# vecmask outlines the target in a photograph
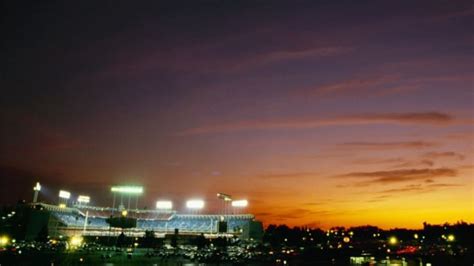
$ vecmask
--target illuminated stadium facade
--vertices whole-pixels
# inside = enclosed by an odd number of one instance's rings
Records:
[[[187,201],[186,206],[191,210],[192,214],[185,214],[172,210],[172,201],[157,201],[155,210],[144,210],[136,208],[136,199],[144,190],[140,187],[112,187],[111,191],[114,195],[113,207],[98,207],[89,205],[89,196],[80,195],[77,201],[71,207],[67,204],[71,194],[66,191],[60,191],[58,205],[36,202],[38,189],[35,189],[35,200],[27,206],[35,213],[32,217],[43,217],[39,219],[31,219],[28,223],[32,236],[47,225],[49,236],[54,237],[79,235],[100,237],[117,236],[123,232],[128,236],[143,237],[146,231],[153,231],[158,238],[177,233],[181,236],[190,236],[203,235],[207,238],[224,237],[238,237],[242,239],[260,239],[263,232],[263,227],[261,222],[255,220],[254,216],[250,214],[198,214],[198,210],[204,207],[204,201],[196,199]],[[226,202],[237,208],[247,207],[247,200],[238,200],[233,204],[232,200],[226,195]],[[135,208],[130,208],[130,203],[133,196],[135,197]],[[119,196],[120,204],[116,207],[116,196]],[[127,207],[123,204],[125,199],[126,204],[128,201]],[[129,224],[123,226],[124,221]],[[223,208],[228,208],[227,203]]]

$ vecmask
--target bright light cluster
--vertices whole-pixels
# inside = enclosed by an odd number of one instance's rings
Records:
[[[171,210],[173,205],[171,201],[157,201],[156,204],[156,208],[158,209]]]
[[[114,192],[129,194],[142,194],[143,192],[143,187],[139,186],[115,186],[117,187],[113,187],[112,186],[111,191]]]
[[[79,196],[78,197],[77,201],[81,203],[89,203],[90,201],[90,197],[88,196],[81,195]]]
[[[204,208],[204,202],[203,200],[199,200],[195,199],[197,200],[188,200],[186,203],[186,207],[192,209],[200,209]]]
[[[231,203],[233,207],[247,207],[248,205],[248,201],[246,200],[233,200],[235,201],[231,201],[233,202]]]
[[[83,240],[82,236],[72,236],[69,242],[72,247],[77,247],[81,245],[82,245],[83,241]]]
[[[35,186],[34,188],[33,186],[34,191],[40,191],[41,190],[41,186],[39,182],[37,182]]]
[[[398,239],[394,236],[390,237],[388,241],[390,243],[388,244],[395,245],[398,243]]]
[[[6,236],[1,236],[0,239],[0,246],[4,246],[8,245],[10,241],[8,237]]]
[[[449,235],[448,235],[447,239],[450,243],[451,242],[455,241],[455,236],[451,234]]]
[[[71,195],[70,192],[62,190],[59,191],[59,196],[60,198],[69,199]]]

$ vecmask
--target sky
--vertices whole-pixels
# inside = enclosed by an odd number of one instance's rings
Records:
[[[153,1],[142,3],[119,1],[39,2],[7,1],[2,4],[0,56],[1,60],[0,202],[9,205],[20,199],[31,200],[33,183],[40,181],[43,185],[40,200],[56,203],[58,189],[67,189],[74,195],[89,194],[94,205],[105,206],[112,204],[111,185],[142,184],[146,192],[139,199],[139,207],[153,208],[157,199],[171,199],[179,212],[188,198],[204,198],[208,203],[205,212],[218,212],[217,192],[227,193],[238,199],[248,198],[249,206],[245,211],[266,223],[317,227],[375,225],[385,228],[399,227],[420,228],[423,222],[438,223],[463,221],[474,222],[474,100],[473,5],[469,1]]]

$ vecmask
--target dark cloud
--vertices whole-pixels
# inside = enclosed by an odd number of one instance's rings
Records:
[[[2,117],[5,126],[0,134],[3,147],[0,153],[0,155],[4,155],[21,154],[23,157],[26,152],[30,155],[35,154],[41,155],[70,150],[79,150],[85,148],[86,146],[82,140],[73,134],[67,134],[64,129],[61,128],[41,119],[35,115],[20,113],[10,113],[9,116]]]
[[[420,167],[418,166],[426,167],[430,167],[434,166],[434,161],[425,159],[421,160],[411,160],[403,158],[397,157],[398,158],[394,158],[376,159],[378,158],[362,159],[356,160],[352,163],[363,165],[369,164],[374,164],[381,165],[379,164],[392,165],[389,167],[394,168],[399,168]]]
[[[317,176],[317,173],[313,172],[296,172],[292,173],[288,173],[270,174],[263,174],[259,176],[258,177],[258,178],[267,179],[286,179],[301,178],[312,177]]]
[[[391,194],[389,193],[394,193],[407,192],[420,191],[424,189],[421,184],[417,184],[415,185],[408,185],[404,187],[398,188],[389,189],[380,191],[378,192],[384,194],[386,193]]]
[[[439,183],[437,184],[431,184],[426,187],[431,188],[443,188],[460,187],[464,185],[459,184],[440,183]]]
[[[435,112],[425,112],[421,113],[397,113],[375,114],[366,114],[353,116],[354,119],[360,118],[361,120],[374,121],[391,121],[397,123],[422,124],[445,124],[453,121],[455,119],[450,115],[445,113]]]
[[[408,161],[392,166],[395,168],[400,168],[417,167],[431,167],[435,165],[434,161],[425,159],[422,160]]]
[[[430,179],[448,177],[452,177],[457,175],[457,171],[455,169],[445,168],[440,168],[436,169],[406,169],[386,171],[362,172],[354,172],[336,176],[336,178],[358,178],[367,179],[362,183],[367,184],[389,184],[403,182],[408,182],[418,180]]]
[[[341,212],[336,212],[325,210],[316,210],[300,208],[296,208],[294,209],[288,209],[285,211],[281,213],[279,213],[273,216],[273,217],[277,218],[286,219],[298,219],[303,218],[309,216],[320,216],[333,215]]]
[[[368,200],[367,201],[367,202],[372,203],[380,202],[384,201],[390,197],[389,195],[379,195],[381,196],[377,196],[372,198]]]
[[[337,145],[344,148],[359,149],[372,149],[379,150],[394,149],[416,149],[433,147],[438,144],[433,142],[419,141],[404,141],[402,142],[348,142]]]
[[[398,157],[396,158],[381,158],[383,159],[377,158],[372,158],[360,159],[353,161],[353,163],[358,164],[385,164],[402,163],[406,161],[402,158]]]
[[[256,130],[289,129],[299,129],[314,128],[332,126],[348,126],[361,125],[384,124],[399,124],[436,125],[445,125],[455,120],[451,115],[437,112],[421,112],[419,113],[391,113],[369,114],[350,115],[331,118],[292,118],[269,120],[237,121],[230,123],[215,124],[202,126],[186,129],[178,133],[178,135],[193,135],[215,133]]]
[[[458,184],[442,183],[432,184],[434,183],[431,183],[427,184],[413,184],[402,187],[395,188],[383,190],[378,192],[378,193],[383,194],[389,194],[408,193],[425,193],[435,191],[440,189],[451,188],[462,187],[462,185]]]
[[[449,159],[464,160],[465,158],[465,156],[459,153],[450,151],[451,152],[432,152],[426,153],[422,156],[424,157],[432,159]]]
[[[324,97],[338,95],[344,95],[344,96],[364,93],[367,94],[375,88],[386,86],[393,84],[399,80],[399,76],[395,75],[379,75],[379,76],[360,78],[356,78],[323,85],[310,89],[305,89],[303,92],[305,96],[318,97]]]

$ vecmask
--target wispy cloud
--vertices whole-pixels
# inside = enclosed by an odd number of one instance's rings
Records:
[[[353,47],[333,46],[327,46],[323,47],[311,47],[304,49],[293,49],[279,50],[267,52],[261,54],[253,55],[244,58],[240,58],[225,67],[220,70],[222,71],[237,70],[246,69],[271,63],[282,61],[305,59],[306,60],[332,56],[336,56],[348,53],[353,51],[355,49]]]
[[[66,132],[63,128],[57,127],[49,123],[37,116],[24,113],[12,113],[5,117],[5,123],[9,126],[5,127],[6,140],[5,150],[7,150],[11,153],[19,153],[30,152],[39,154],[43,154],[62,151],[80,149],[85,147],[85,143],[81,139]],[[18,135],[23,137],[21,142],[16,140],[16,139]]]
[[[300,208],[296,208],[294,209],[289,209],[286,211],[274,215],[272,216],[276,218],[287,219],[298,219],[303,218],[309,216],[326,216],[335,215],[343,212],[338,212],[327,210],[316,210]]]
[[[301,88],[294,93],[299,96],[321,98],[338,97],[359,96],[361,95],[369,97],[373,96],[380,97],[388,96],[416,91],[428,88],[435,84],[472,83],[474,78],[471,73],[465,74],[463,73],[454,75],[448,74],[434,77],[430,76],[413,77],[409,75],[410,71],[400,71],[399,69],[406,69],[401,66],[396,70],[396,72],[405,72],[405,74],[393,74],[395,71],[389,68],[394,66],[390,66],[386,69],[382,69],[382,73],[373,74],[374,70],[370,70],[370,73],[362,74],[356,77],[339,80],[324,84],[320,84],[308,87]],[[408,66],[412,67],[417,64],[428,64],[424,61],[409,61],[411,62],[396,63],[404,66]],[[430,62],[430,67],[435,67],[439,65],[439,61]]]
[[[354,78],[335,82],[303,90],[304,96],[311,96],[324,97],[332,95],[345,95],[356,94],[364,92],[372,91],[376,88],[390,85],[395,86],[394,82],[398,81],[401,78],[397,75],[376,75],[378,76],[364,77]]]
[[[268,120],[257,120],[237,121],[229,123],[221,123],[196,127],[183,130],[177,135],[192,135],[212,133],[230,132],[252,130],[290,129],[302,129],[333,126],[368,125],[377,124],[396,124],[401,125],[406,124],[429,125],[446,125],[454,121],[454,117],[448,114],[439,112],[410,112],[408,113],[384,113],[364,114],[341,116],[330,118],[292,118]]]
[[[353,161],[353,163],[358,164],[364,164],[362,165],[369,164],[383,164],[402,163],[406,161],[402,158],[398,157],[396,158],[372,158],[358,159]]]
[[[388,189],[380,191],[377,193],[386,194],[397,193],[401,193],[417,191],[423,190],[422,185],[420,184],[411,184],[413,185],[408,185],[403,187],[397,188]]]
[[[407,185],[403,187],[388,189],[380,191],[377,193],[383,194],[404,193],[409,193],[414,192],[418,193],[425,192],[431,192],[439,189],[450,188],[461,187],[462,185],[461,184],[439,183],[437,184],[430,184],[426,185],[420,184],[415,184]]]
[[[359,159],[352,162],[359,165],[370,165],[374,164],[381,165],[381,164],[388,165],[392,168],[402,168],[423,166],[426,167],[430,167],[434,165],[434,161],[428,159],[416,160],[412,160],[399,157],[395,158],[377,158]],[[422,147],[429,146],[427,142],[425,145],[411,144],[411,145],[406,143],[395,145],[397,143],[389,143],[392,145],[385,145],[388,143],[382,143],[382,145],[378,145],[373,145],[376,143],[370,143],[370,145],[347,145],[352,148],[356,147],[359,149],[369,146],[369,149],[374,149],[374,146],[378,149],[384,150],[385,149],[411,148],[417,149]]]
[[[414,149],[434,147],[438,144],[433,142],[417,141],[405,141],[403,142],[349,142],[338,144],[338,146],[347,148],[356,149],[382,150],[391,149]],[[378,163],[388,163],[397,162],[401,163],[406,162],[400,158],[393,158],[395,159],[377,160],[373,162]]]
[[[309,177],[317,175],[316,173],[312,172],[297,172],[293,173],[287,173],[269,174],[263,174],[257,177],[267,179],[285,179],[302,178]]]
[[[423,156],[423,157],[433,159],[437,159],[441,158],[444,159],[448,158],[460,160],[464,160],[465,158],[465,156],[459,153],[450,151],[451,152],[433,152],[425,153]]]
[[[425,159],[421,160],[408,161],[392,166],[395,168],[400,168],[415,167],[419,166],[430,167],[434,166],[434,161]]]
[[[359,165],[370,165],[375,164],[379,165],[383,164],[395,169],[419,167],[433,167],[438,159],[448,159],[461,161],[465,159],[465,155],[452,151],[445,152],[429,152],[422,154],[417,158],[404,158],[400,157],[390,158],[367,158],[354,160],[352,163]],[[382,150],[412,148],[417,149],[427,148],[438,145],[435,143],[416,141],[411,142],[396,142],[386,143],[364,142],[344,143],[338,145],[351,148],[375,150],[379,149]]]
[[[442,168],[430,169],[426,168],[424,169],[405,169],[384,171],[362,172],[353,172],[336,176],[336,178],[360,178],[364,179],[363,184],[389,184],[403,182],[408,182],[418,180],[430,179],[448,177],[453,177],[457,175],[457,171],[455,169],[447,168]]]

